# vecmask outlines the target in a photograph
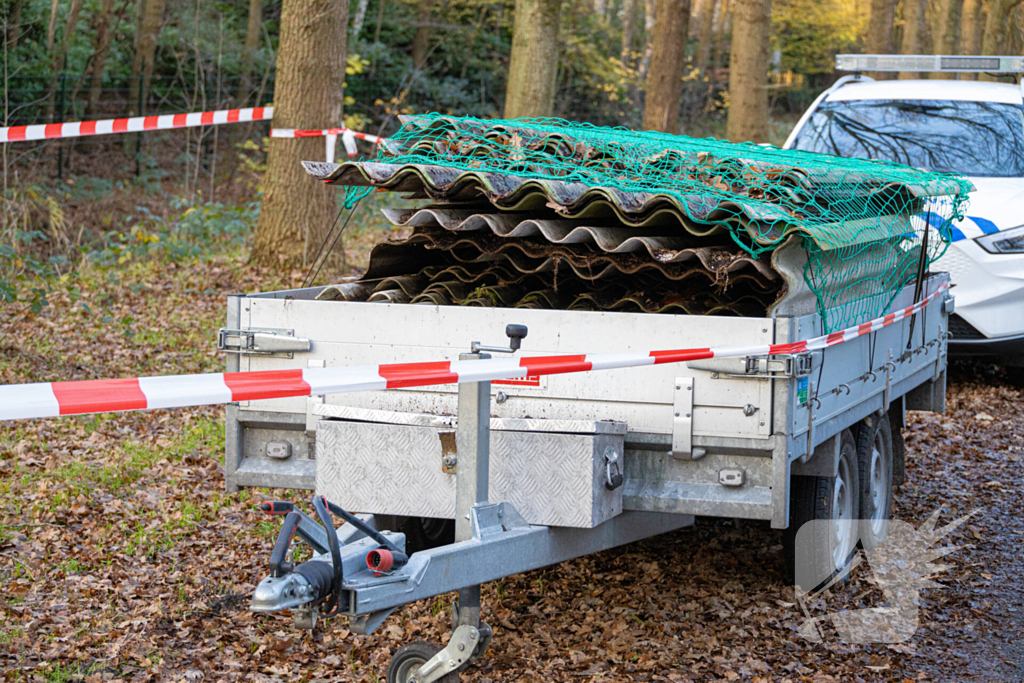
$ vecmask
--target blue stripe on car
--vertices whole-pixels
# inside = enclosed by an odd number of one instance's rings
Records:
[[[923,214],[918,214],[918,217],[927,220],[930,226],[936,229],[941,233],[944,228],[950,231],[951,242],[956,242],[966,239],[965,234],[958,228],[952,225],[949,220],[941,216],[931,212],[927,212]]]
[[[968,218],[972,221],[982,230],[984,234],[993,234],[999,232],[998,228],[995,224],[988,220],[980,217],[968,216]]]

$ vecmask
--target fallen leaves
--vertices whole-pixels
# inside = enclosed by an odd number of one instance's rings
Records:
[[[72,680],[93,683],[168,681],[270,683],[287,680],[380,681],[393,649],[411,640],[446,641],[451,596],[441,596],[399,609],[373,636],[356,636],[338,619],[312,633],[294,630],[286,614],[254,614],[247,610],[249,593],[264,575],[275,529],[253,511],[263,493],[224,494],[222,410],[207,408],[25,422],[0,426],[0,680]],[[777,681],[948,680],[979,671],[980,680],[1013,680],[1012,650],[1003,649],[1023,613],[1010,601],[1024,569],[1017,553],[1024,524],[1017,512],[1023,475],[1011,459],[1024,450],[1024,415],[1019,392],[993,377],[975,379],[973,371],[954,374],[947,415],[911,414],[908,429],[908,485],[897,491],[896,517],[918,523],[941,505],[945,521],[981,505],[986,511],[954,543],[972,545],[947,558],[946,590],[927,591],[920,632],[907,644],[888,646],[846,646],[828,632],[822,645],[807,643],[795,634],[804,617],[783,579],[780,533],[758,525],[707,519],[679,532],[488,584],[483,594],[483,617],[496,631],[485,660],[462,675],[467,681]],[[15,382],[219,369],[220,358],[207,352],[222,315],[222,293],[262,288],[237,264],[214,260],[171,271],[141,269],[112,286],[82,292],[95,310],[102,294],[115,314],[134,316],[139,338],[130,340],[55,300],[45,344],[32,334],[34,323],[18,324],[18,346],[0,351],[0,379]],[[218,295],[184,294],[196,282],[209,283]],[[875,605],[876,594],[838,596]],[[271,495],[302,501],[306,493],[276,492]]]

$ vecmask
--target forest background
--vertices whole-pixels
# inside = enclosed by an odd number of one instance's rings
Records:
[[[842,52],[976,54],[1020,54],[1024,48],[1024,4],[1018,0],[485,0],[153,0],[0,0],[4,126],[276,104],[275,127],[347,127],[385,136],[399,128],[398,115],[432,112],[483,117],[547,115],[597,124],[780,144],[801,112],[835,78],[834,55]],[[0,237],[0,302],[20,303],[37,312],[54,286],[74,287],[74,271],[84,258],[96,266],[149,256],[194,257],[224,242],[242,250],[251,263],[307,270],[335,212],[336,196],[312,187],[298,168],[298,158],[323,159],[323,140],[268,140],[269,122],[74,140],[4,144],[2,230]],[[333,278],[358,266],[341,244],[324,273]],[[345,237],[350,241],[378,223],[368,210]]]

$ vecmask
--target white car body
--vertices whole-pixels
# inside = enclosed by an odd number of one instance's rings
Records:
[[[970,195],[964,219],[953,224],[952,242],[944,255],[931,268],[949,272],[954,286],[956,312],[951,321],[951,350],[962,355],[990,356],[1009,366],[1024,366],[1024,253],[990,253],[976,242],[976,238],[1024,226],[1024,177],[974,177],[966,175],[976,188]],[[843,78],[818,98],[797,124],[784,145],[788,150],[796,145],[800,132],[823,102],[879,100],[898,101],[931,100],[1000,103],[1024,106],[1021,87],[1009,84],[973,81],[931,80],[898,80],[876,81],[856,75]]]

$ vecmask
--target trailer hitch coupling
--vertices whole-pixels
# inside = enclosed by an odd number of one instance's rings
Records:
[[[258,584],[252,597],[251,610],[258,611],[296,610],[296,626],[312,627],[316,614],[321,613],[326,617],[334,616],[349,609],[347,594],[344,590],[345,566],[354,572],[356,563],[364,563],[377,577],[405,566],[408,559],[402,548],[362,520],[320,496],[314,496],[311,502],[320,524],[288,502],[263,502],[260,507],[265,514],[284,515],[284,522],[275,543],[269,563],[270,575]],[[296,566],[289,559],[289,550],[296,534],[313,548],[315,557]],[[332,522],[331,514],[342,518],[363,538],[342,545]]]

